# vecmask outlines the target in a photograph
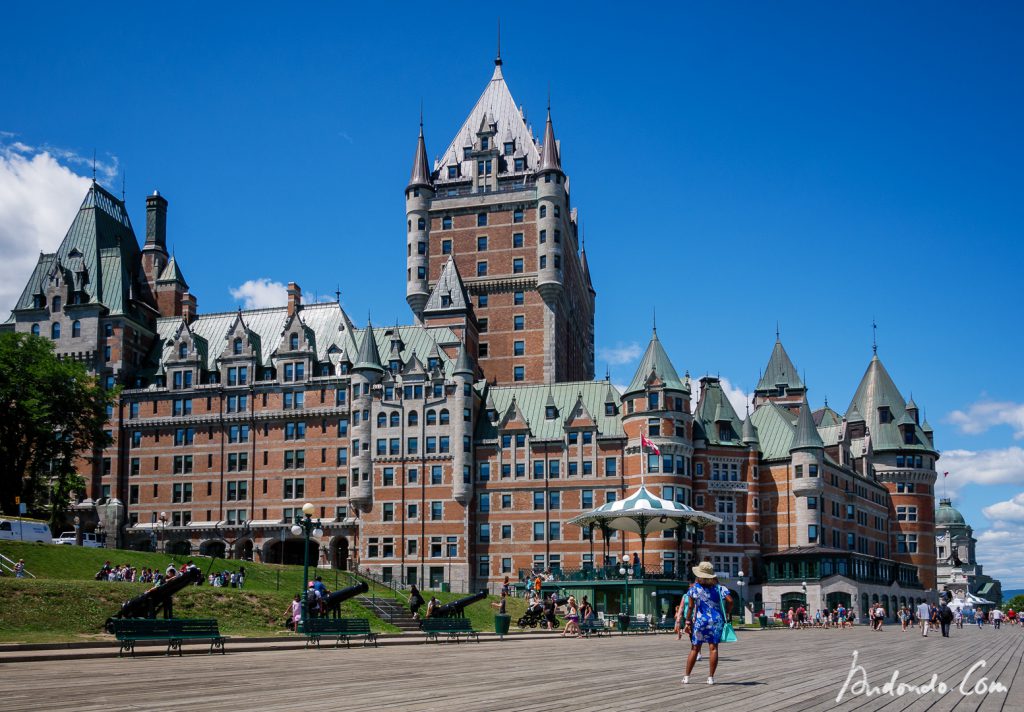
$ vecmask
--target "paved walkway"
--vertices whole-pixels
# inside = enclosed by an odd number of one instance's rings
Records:
[[[238,652],[225,655],[186,654],[183,658],[92,659],[0,664],[3,689],[0,705],[5,712],[73,709],[79,712],[131,709],[152,710],[293,710],[302,708],[342,710],[500,710],[510,712],[545,710],[685,710],[782,712],[837,709],[900,712],[1024,711],[1024,630],[1017,628],[954,631],[948,640],[934,633],[928,638],[891,627],[878,634],[866,629],[742,632],[740,643],[724,645],[715,687],[706,686],[707,662],[698,663],[688,687],[680,684],[680,673],[686,646],[668,634],[581,640],[537,635],[537,640],[341,649]],[[946,693],[863,696],[852,685],[839,705],[835,700],[851,671],[855,650],[871,685],[882,686],[899,670],[899,682],[923,686],[934,675],[952,689]],[[1003,693],[963,696],[958,690],[970,668],[983,659],[987,666],[970,674],[967,690],[985,677],[1010,689]]]

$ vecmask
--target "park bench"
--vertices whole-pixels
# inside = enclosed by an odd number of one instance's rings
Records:
[[[224,644],[227,638],[219,633],[217,619],[137,619],[127,618],[113,620],[113,631],[120,644],[119,658],[129,651],[134,656],[136,641],[147,641],[166,640],[168,644],[166,654],[170,655],[176,649],[181,656],[182,643],[186,640],[211,640],[210,655],[218,648],[221,653],[225,653]]]
[[[438,643],[440,634],[445,634],[448,641],[453,639],[459,644],[461,636],[465,636],[467,640],[474,639],[479,643],[479,635],[477,631],[473,630],[471,621],[464,618],[427,618],[422,621],[421,627],[426,637],[425,642],[430,642],[431,638]]]
[[[657,621],[655,628],[656,632],[663,632],[661,631],[673,632],[676,624],[674,618],[668,617],[663,617]]]
[[[588,638],[592,635],[598,636],[609,633],[609,630],[604,621],[596,618],[591,618],[580,622],[580,631],[583,636]]]
[[[638,615],[634,616],[630,616],[628,630],[624,632],[637,634],[650,632],[652,630],[651,621],[649,617],[645,615]]]
[[[337,636],[335,648],[340,645],[340,640],[345,639],[347,647],[350,647],[350,639],[356,637],[362,638],[364,646],[372,642],[377,647],[376,633],[371,632],[368,619],[360,618],[313,618],[300,626],[307,637],[306,644],[307,649],[311,643],[319,647],[321,636]]]

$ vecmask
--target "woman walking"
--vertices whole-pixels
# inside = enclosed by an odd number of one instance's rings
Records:
[[[727,618],[731,613],[733,602],[728,589],[718,584],[713,565],[709,562],[703,562],[692,569],[697,581],[687,591],[688,605],[680,607],[676,619],[675,632],[679,633],[685,609],[685,623],[682,627],[690,639],[691,647],[687,660],[686,672],[682,680],[683,684],[687,684],[703,644],[707,642],[709,649],[709,671],[708,684],[713,684],[718,661],[718,648]]]
[[[569,596],[568,600],[565,607],[566,619],[566,623],[561,637],[571,636],[569,637],[580,637],[579,616],[579,611],[574,596]]]

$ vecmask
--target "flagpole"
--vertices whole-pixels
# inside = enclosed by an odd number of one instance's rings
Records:
[[[646,457],[644,445],[644,439],[645,437],[641,429],[641,442],[640,440],[641,448],[641,486],[645,488],[645,463]]]

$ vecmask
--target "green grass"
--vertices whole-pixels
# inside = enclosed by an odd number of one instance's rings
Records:
[[[122,603],[147,589],[149,584],[94,581],[94,575],[105,562],[164,570],[169,562],[179,566],[190,560],[204,571],[235,570],[242,564],[246,570],[245,589],[190,587],[174,596],[175,617],[217,618],[223,634],[241,636],[292,635],[284,629],[285,612],[292,596],[302,588],[302,567],[144,552],[0,541],[0,553],[15,561],[22,557],[35,579],[0,578],[0,642],[59,642],[110,639],[101,630],[104,621],[119,609]],[[498,598],[491,596],[464,609],[475,630],[492,631],[495,609],[489,604]],[[342,615],[369,618],[376,632],[398,632],[395,628],[352,600],[343,603]],[[344,571],[317,570],[330,590],[351,586],[356,578]],[[509,598],[506,608],[515,621],[525,610],[525,600]],[[433,593],[444,604],[470,594],[421,591],[427,601]],[[392,599],[396,595],[387,587],[370,581],[371,594]]]

